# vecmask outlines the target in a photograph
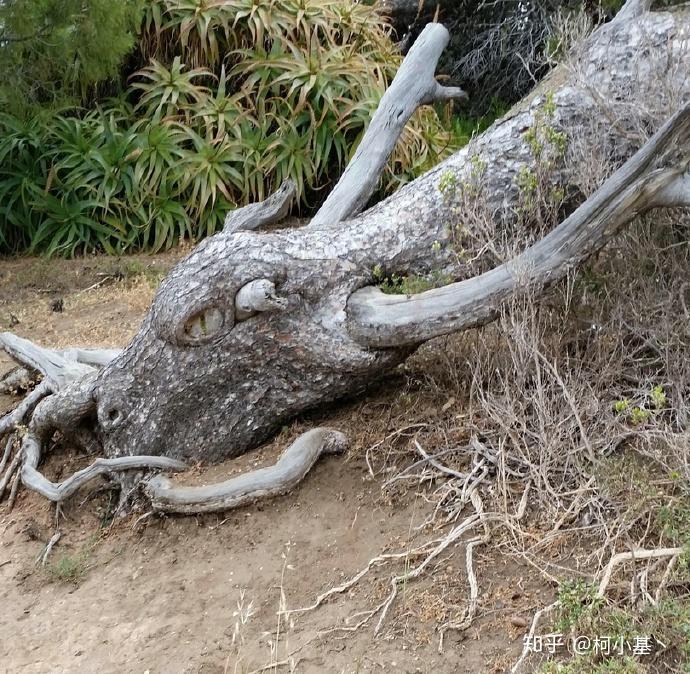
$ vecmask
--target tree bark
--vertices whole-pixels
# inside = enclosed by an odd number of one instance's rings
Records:
[[[686,206],[690,197],[690,173],[685,165],[690,154],[690,105],[686,105],[658,131],[652,139],[614,174],[599,190],[559,226],[521,254],[485,273],[466,280],[412,296],[386,295],[379,288],[369,287],[353,293],[348,303],[350,333],[361,343],[374,348],[393,347],[408,344],[417,344],[430,339],[487,323],[496,317],[503,302],[521,287],[543,288],[562,278],[594,251],[599,249],[626,224],[637,216],[657,207]],[[658,168],[657,160],[672,155],[677,168]],[[674,152],[681,147],[681,154]]]
[[[229,215],[224,231],[206,240],[172,270],[162,284],[137,336],[122,352],[53,351],[1,334],[0,343],[21,365],[43,372],[52,393],[36,404],[24,442],[23,475],[28,486],[36,485],[42,443],[54,431],[91,426],[107,458],[161,456],[185,462],[216,462],[251,449],[300,412],[357,391],[404,360],[423,340],[491,320],[502,302],[530,282],[542,288],[604,244],[623,224],[649,208],[690,204],[690,183],[685,164],[690,146],[690,79],[688,75],[690,11],[648,13],[633,0],[624,14],[589,37],[571,67],[556,69],[532,94],[459,153],[374,208],[357,217],[411,109],[447,94],[433,79],[434,66],[448,35],[438,24],[427,27],[389,91],[349,169],[313,222],[303,228],[261,232],[255,227],[273,223],[285,214],[293,191],[289,183],[273,198]],[[478,187],[484,201],[500,223],[511,221],[520,198],[519,175],[526,170],[539,170],[529,132],[546,104],[550,108],[549,125],[587,147],[614,147],[618,164],[638,150],[639,139],[631,134],[634,117],[652,121],[663,110],[681,109],[640,151],[566,221],[518,259],[484,275],[419,296],[383,298],[375,288],[377,268],[388,274],[408,275],[453,267],[452,224],[460,217],[440,187],[448,175],[459,185],[477,179],[477,165],[483,166]],[[202,509],[207,497],[227,508],[239,492],[243,503],[267,490],[236,492],[237,483],[207,495],[181,494],[185,509]],[[581,166],[566,164],[550,172],[551,187],[575,185]],[[161,480],[150,483],[154,502],[172,504],[178,494]],[[291,475],[303,475],[321,450],[292,453],[300,466]],[[19,423],[14,419],[0,435],[11,433]],[[61,498],[60,484],[44,490]],[[328,445],[330,430],[317,436]],[[281,470],[272,471],[274,480],[284,479]]]
[[[590,37],[573,69],[557,69],[531,97],[446,162],[359,217],[343,221],[344,212],[336,207],[330,220],[325,210],[314,223],[298,230],[222,233],[205,241],[165,279],[139,334],[123,353],[99,374],[94,391],[106,455],[119,456],[137,453],[163,454],[184,460],[217,461],[257,445],[285,421],[301,411],[358,390],[406,358],[416,343],[373,348],[359,342],[348,326],[347,301],[354,292],[375,282],[373,271],[378,265],[390,274],[415,274],[442,267],[451,261],[449,222],[458,218],[439,190],[440,177],[450,172],[458,183],[470,180],[478,160],[486,167],[480,180],[483,197],[497,217],[510,216],[520,197],[518,176],[523,167],[537,170],[527,135],[548,92],[554,108],[550,123],[555,129],[580,134],[579,143],[612,146],[622,159],[636,149],[622,113],[644,100],[667,106],[658,87],[666,81],[679,100],[687,100],[690,84],[686,68],[669,69],[670,55],[681,65],[688,56],[687,11],[644,14],[604,26]],[[234,300],[243,287],[259,279],[268,279],[286,303],[282,311],[260,312],[243,321],[235,319]],[[184,329],[213,310],[223,311],[223,326],[199,339],[191,339]],[[572,165],[553,172],[553,184],[570,185],[582,167]],[[613,123],[604,115],[600,100],[612,101],[610,107],[618,116]]]

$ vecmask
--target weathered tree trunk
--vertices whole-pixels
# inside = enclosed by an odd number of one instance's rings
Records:
[[[684,161],[690,147],[689,12],[648,13],[645,3],[630,1],[617,20],[592,34],[573,70],[557,69],[532,96],[442,165],[358,217],[406,119],[417,105],[465,94],[440,87],[433,78],[434,66],[449,36],[437,23],[428,26],[408,56],[345,175],[312,223],[304,228],[262,232],[255,228],[283,217],[293,192],[289,184],[267,201],[230,213],[223,232],[204,241],[166,277],[136,338],[120,353],[45,350],[11,335],[0,335],[0,342],[19,363],[44,373],[46,386],[20,414],[0,425],[0,435],[9,434],[34,409],[23,444],[23,482],[53,500],[59,500],[76,488],[49,484],[37,471],[42,443],[57,429],[78,439],[95,437],[109,460],[76,480],[123,469],[163,466],[157,457],[165,457],[170,468],[180,468],[179,461],[215,462],[253,448],[299,412],[358,390],[405,359],[423,340],[490,321],[505,299],[517,292],[525,281],[544,287],[597,249],[636,215],[654,207],[690,205],[690,182]],[[375,288],[374,268],[404,276],[450,266],[453,259],[450,224],[459,218],[438,188],[443,175],[452,175],[459,184],[472,178],[479,161],[483,166],[480,189],[497,218],[509,217],[518,200],[517,174],[535,162],[528,135],[548,91],[553,129],[568,133],[577,130],[579,143],[612,146],[624,158],[636,149],[627,134],[625,110],[644,101],[681,110],[592,197],[549,235],[515,260],[480,276],[414,297],[384,296]],[[187,511],[225,508],[254,496],[289,489],[323,450],[343,447],[340,434],[323,430],[285,456],[285,461],[270,474],[194,494],[159,479],[148,482],[151,499],[158,509]],[[554,184],[569,185],[575,165],[553,173]],[[612,102],[613,119],[602,115],[601,98]],[[669,91],[677,104],[662,99]]]

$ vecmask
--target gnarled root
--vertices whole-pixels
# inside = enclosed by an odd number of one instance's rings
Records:
[[[343,452],[347,447],[347,437],[340,432],[324,428],[317,428],[304,433],[285,451],[274,465],[244,474],[218,484],[195,487],[175,487],[165,476],[159,475],[149,480],[145,490],[151,500],[154,511],[162,512],[191,513],[213,512],[226,510],[250,503],[258,499],[282,494],[290,490],[302,480],[322,454],[331,454]]]
[[[38,471],[37,467],[41,457],[42,445],[56,430],[72,434],[94,410],[95,403],[91,392],[96,371],[93,367],[76,361],[82,350],[72,350],[72,359],[65,359],[57,352],[42,349],[25,340],[3,334],[3,346],[10,347],[12,356],[41,370],[46,378],[13,411],[0,420],[0,438],[11,434],[0,462],[3,468],[8,463],[17,430],[27,416],[33,412],[19,449],[0,480],[0,497],[11,482],[10,503],[16,497],[20,475],[22,484],[53,502],[61,502],[76,492],[80,487],[100,475],[129,470],[146,468],[150,469],[181,470],[187,467],[180,461],[158,456],[140,456],[109,459],[99,458],[93,464],[60,483],[52,483]],[[83,351],[86,358],[99,357],[100,352]]]
[[[0,419],[0,438],[14,431],[19,426],[32,411],[38,403],[52,392],[49,382],[44,380],[32,391],[28,394],[14,410]]]
[[[53,431],[75,429],[93,410],[95,405],[92,393],[93,375],[85,377],[63,390],[40,403],[36,408],[22,443],[23,462],[21,472],[22,481],[25,486],[54,502],[61,502],[73,494],[82,486],[97,476],[127,470],[147,468],[171,470],[182,470],[187,466],[179,461],[159,456],[137,456],[108,459],[100,458],[87,468],[79,471],[61,483],[52,483],[37,470],[41,454],[42,443]]]
[[[54,501],[63,500],[83,483],[99,474],[122,469],[120,465],[114,467],[109,463],[100,462],[56,486],[44,478],[36,469],[40,459],[42,442],[57,429],[76,438],[91,438],[90,433],[79,425],[94,409],[92,391],[93,379],[99,368],[105,365],[118,354],[119,350],[79,349],[57,350],[45,348],[11,333],[0,333],[0,347],[21,366],[1,380],[1,391],[9,391],[32,380],[32,373],[39,372],[44,378],[19,404],[15,409],[0,419],[0,443],[7,439],[0,463],[0,499],[11,481],[10,501],[17,496],[20,473],[22,483]],[[166,460],[161,464],[159,457],[155,457],[156,466],[172,469],[173,465]],[[145,463],[143,459],[131,467],[141,468]],[[11,460],[12,450],[16,445],[19,449]],[[24,434],[20,447],[18,437]]]
[[[40,402],[52,392],[49,382],[44,380],[32,391],[28,394],[14,410],[0,419],[0,444],[4,444],[4,449],[0,461],[0,500],[11,482],[10,501],[11,505],[17,494],[19,486],[19,475],[18,471],[21,465],[23,453],[18,441],[18,429],[24,424],[26,419]],[[12,458],[12,450],[18,448],[14,456]]]
[[[57,504],[70,497],[82,486],[98,476],[132,470],[184,470],[187,466],[182,462],[162,456],[128,456],[110,459],[101,458],[60,483],[51,482],[37,470],[43,446],[56,430],[74,437],[95,410],[93,388],[98,367],[107,363],[117,352],[80,349],[61,351],[45,349],[10,333],[2,333],[0,337],[0,345],[21,365],[42,373],[44,380],[13,411],[0,420],[0,441],[9,434],[9,441],[0,459],[3,468],[9,462],[9,466],[0,480],[0,497],[10,483],[12,497],[16,496],[19,476],[23,485]],[[221,511],[249,503],[259,498],[285,493],[301,481],[322,454],[342,452],[348,446],[344,434],[328,429],[315,429],[300,436],[284,453],[275,465],[238,476],[220,484],[198,487],[173,487],[167,476],[157,475],[146,482],[146,492],[151,499],[154,511],[190,513]],[[15,440],[20,431],[23,435],[20,447],[13,458],[9,461]],[[18,430],[30,413],[31,417],[25,430]]]
[[[0,347],[14,360],[22,367],[17,374],[11,373],[10,377],[25,377],[28,371],[38,371],[43,375],[44,381],[48,381],[53,390],[58,390],[70,384],[78,381],[85,376],[106,365],[121,352],[116,349],[91,349],[73,348],[65,350],[56,350],[42,347],[26,339],[8,332],[0,333]]]
[[[2,498],[8,485],[9,485],[15,473],[20,468],[22,457],[21,449],[15,455],[5,473],[0,478],[0,500]],[[10,437],[8,444],[8,446],[11,450],[11,447],[14,442],[14,437]]]
[[[110,459],[99,458],[89,466],[75,473],[67,479],[60,483],[51,482],[32,466],[27,463],[23,465],[21,474],[23,483],[25,486],[52,501],[58,503],[68,498],[82,486],[100,475],[136,469],[160,469],[172,471],[184,470],[188,467],[182,462],[162,456],[149,456],[122,457]]]

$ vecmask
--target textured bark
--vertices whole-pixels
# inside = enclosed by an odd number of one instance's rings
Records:
[[[51,351],[3,334],[0,342],[22,365],[43,371],[53,393],[36,405],[25,437],[23,475],[27,484],[34,484],[42,445],[54,430],[73,432],[81,427],[95,428],[106,457],[161,456],[183,461],[213,462],[237,455],[258,444],[289,419],[307,409],[357,391],[404,360],[426,338],[490,320],[502,300],[519,289],[515,274],[505,267],[475,281],[468,321],[467,286],[442,289],[424,297],[382,299],[372,287],[375,267],[404,276],[449,266],[453,258],[450,224],[459,218],[438,188],[442,176],[450,172],[458,183],[471,179],[478,160],[486,166],[480,182],[484,200],[501,221],[509,219],[518,201],[517,175],[534,161],[526,135],[549,90],[554,128],[579,135],[579,143],[615,147],[619,161],[637,151],[626,124],[630,105],[640,100],[658,103],[659,108],[675,107],[663,97],[672,90],[677,109],[690,99],[688,12],[639,13],[640,2],[631,1],[628,12],[590,37],[573,70],[557,69],[535,93],[460,152],[389,199],[357,217],[385,155],[413,106],[434,99],[433,63],[447,37],[440,25],[427,28],[403,72],[414,73],[397,79],[388,98],[389,123],[371,125],[353,164],[316,220],[303,228],[255,232],[256,226],[274,223],[284,214],[293,190],[288,184],[273,198],[229,215],[224,231],[206,240],[172,270],[162,284],[136,338],[121,352]],[[690,192],[688,175],[679,164],[679,151],[688,151],[688,109],[676,116],[646,148],[577,213],[518,261],[541,286],[596,249],[637,212],[659,205],[687,205]],[[236,484],[218,486],[220,491],[183,493],[184,506],[233,502]],[[579,165],[553,172],[554,184],[568,185]],[[401,332],[397,315],[377,315],[383,305],[402,307],[406,324]],[[151,493],[160,505],[165,502],[166,483],[154,480]],[[601,100],[612,101],[613,119],[602,114]],[[179,491],[168,491],[171,503]]]
[[[654,208],[690,205],[690,171],[685,165],[690,154],[690,103],[664,125],[653,138],[606,182],[597,193],[545,237],[513,259],[481,275],[413,296],[387,295],[377,288],[369,287],[353,293],[348,303],[349,329],[360,343],[377,348],[415,344],[437,337],[484,324],[496,317],[503,302],[523,287],[540,289],[562,278],[594,251],[599,249],[626,224],[636,217]],[[669,164],[681,168],[666,168]]]
[[[555,128],[590,134],[579,141],[614,146],[623,157],[633,151],[623,119],[613,126],[601,113],[599,98],[616,101],[622,111],[633,95],[656,101],[659,82],[672,77],[679,101],[690,92],[687,70],[669,74],[669,53],[679,60],[689,52],[682,31],[688,28],[687,13],[650,13],[606,26],[591,37],[574,72],[558,71],[532,96],[476,140],[428,174],[353,220],[315,223],[297,230],[222,233],[206,240],[165,279],[139,334],[118,358],[100,373],[95,386],[99,425],[108,457],[145,452],[189,460],[217,461],[257,445],[285,421],[301,411],[358,390],[406,358],[414,347],[373,349],[359,343],[347,329],[347,300],[354,292],[373,283],[373,269],[380,264],[388,273],[411,274],[443,266],[449,260],[447,224],[457,218],[438,190],[441,176],[449,170],[461,181],[470,178],[476,155],[486,164],[481,186],[486,201],[498,216],[510,212],[518,200],[517,174],[534,161],[525,135],[547,90],[553,92]],[[233,311],[237,291],[256,279],[269,279],[288,304],[283,311],[256,314],[238,322]],[[210,307],[224,310],[223,328],[191,346],[184,332],[184,324]],[[570,177],[565,170],[554,178],[566,183]]]

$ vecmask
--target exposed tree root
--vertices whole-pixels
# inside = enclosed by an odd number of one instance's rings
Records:
[[[439,648],[441,652],[443,638],[445,631],[451,629],[459,631],[463,631],[469,628],[474,622],[478,608],[479,588],[473,562],[473,555],[475,547],[489,543],[491,534],[484,513],[484,509],[482,500],[477,490],[473,490],[470,497],[475,510],[479,517],[484,529],[483,535],[468,542],[466,546],[466,571],[469,588],[469,597],[468,606],[464,616],[460,621],[449,622],[442,626]]]
[[[50,482],[38,471],[26,462],[21,471],[22,480],[25,486],[51,501],[59,503],[68,498],[84,485],[99,476],[130,470],[150,469],[174,471],[184,470],[187,466],[182,462],[165,457],[155,456],[137,456],[133,457],[122,457],[110,459],[100,458],[88,467],[76,472],[69,478],[59,483]]]
[[[19,479],[28,488],[40,494],[49,500],[58,503],[68,498],[82,486],[100,475],[136,469],[183,470],[187,466],[182,462],[162,456],[139,456],[108,459],[97,459],[91,466],[79,471],[61,483],[53,483],[44,477],[37,469],[41,456],[43,442],[56,430],[67,432],[79,428],[79,424],[93,410],[92,377],[95,370],[89,365],[73,382],[70,377],[78,371],[73,366],[76,360],[64,359],[56,352],[39,347],[26,340],[6,334],[1,336],[3,345],[15,358],[29,361],[47,377],[36,389],[29,394],[15,410],[0,420],[0,437],[15,430],[33,408],[33,415],[24,434],[21,445],[0,482],[0,497],[12,479],[9,506],[13,505],[19,486]],[[3,456],[3,463],[6,463],[13,441],[12,436]],[[74,359],[83,356],[82,350],[73,350]],[[102,353],[85,350],[86,358]],[[60,390],[49,395],[56,385]]]
[[[681,555],[685,550],[681,547],[675,547],[671,548],[647,549],[641,549],[618,553],[612,556],[605,570],[599,585],[597,592],[597,597],[603,597],[609,584],[614,568],[618,565],[627,561],[656,559],[669,557],[673,558]]]
[[[20,483],[21,477],[21,473],[17,472],[12,481],[7,507],[8,512],[11,512],[13,510],[17,495]]]
[[[338,586],[334,586],[318,596],[312,605],[300,608],[285,611],[286,614],[303,613],[314,610],[321,606],[325,601],[331,597],[345,592],[354,586],[373,568],[392,560],[404,559],[419,555],[437,541],[433,541],[423,546],[412,551],[407,551],[399,553],[391,553],[383,554],[371,559],[364,568],[344,583]]]
[[[675,555],[670,558],[661,579],[657,587],[653,601],[654,605],[658,605],[661,600],[662,595],[666,588],[673,569],[679,558],[679,555]]]
[[[0,478],[0,499],[1,499],[8,485],[11,481],[15,473],[19,470],[22,459],[22,454],[20,449],[13,458],[4,474]]]
[[[24,367],[40,372],[51,389],[57,391],[95,371],[95,366],[77,360],[80,349],[74,349],[67,352],[62,352],[41,347],[34,343],[11,333],[0,333],[0,345],[11,358]]]
[[[339,626],[333,629],[351,631],[359,629],[368,623],[374,616],[380,615],[373,632],[376,635],[380,634],[389,611],[397,596],[400,585],[421,576],[428,567],[446,550],[480,523],[484,528],[484,535],[469,542],[466,556],[470,594],[467,611],[461,624],[448,624],[445,628],[465,629],[475,618],[478,602],[478,587],[472,561],[473,550],[477,545],[487,542],[489,535],[489,529],[485,518],[482,501],[477,489],[479,483],[475,483],[468,497],[474,506],[475,512],[441,538],[432,540],[417,548],[398,553],[383,554],[371,559],[366,566],[344,583],[329,589],[317,597],[313,604],[302,608],[294,609],[284,612],[290,614],[309,612],[316,609],[331,597],[345,592],[354,586],[373,568],[389,561],[415,558],[423,555],[424,559],[415,567],[403,574],[392,576],[390,580],[391,589],[388,595],[380,604],[369,610],[355,614],[347,619],[346,623],[353,622],[356,617],[361,619],[353,625]]]
[[[38,471],[43,443],[57,430],[79,438],[80,422],[94,412],[95,404],[92,391],[96,366],[108,362],[116,352],[78,349],[60,352],[43,348],[9,333],[0,336],[0,345],[18,362],[42,373],[45,379],[10,413],[0,420],[0,439],[16,430],[29,414],[34,412],[22,437],[21,448],[9,463],[14,437],[10,437],[0,460],[3,470],[8,461],[9,467],[0,480],[0,496],[10,484],[10,506],[14,501],[21,481],[26,487],[59,504],[96,477],[125,471],[148,469],[178,471],[187,468],[185,463],[162,456],[128,456],[109,459],[101,458],[60,483],[53,483]],[[159,476],[147,480],[146,491],[156,512],[210,512],[228,509],[249,503],[259,498],[285,493],[299,483],[322,454],[343,452],[348,444],[344,434],[327,429],[316,429],[306,433],[288,448],[274,466],[251,472],[216,485],[201,487],[173,487],[167,477]]]
[[[463,522],[452,529],[433,549],[420,564],[407,573],[391,577],[391,590],[387,598],[381,606],[379,619],[374,629],[374,633],[378,635],[383,627],[387,614],[397,595],[399,586],[420,576],[431,563],[450,546],[456,542],[479,523],[483,522],[483,509],[477,507],[474,501],[476,513],[466,518]]]
[[[7,440],[3,454],[0,458],[0,476],[1,476],[8,462],[14,445],[15,439],[14,434],[10,434]]]
[[[146,491],[151,500],[154,511],[161,512],[191,513],[212,512],[226,510],[250,503],[258,499],[282,494],[290,490],[300,482],[322,454],[342,453],[347,447],[347,438],[340,432],[323,428],[317,428],[304,433],[285,451],[274,465],[237,476],[227,481],[216,484],[196,487],[174,487],[165,476],[156,476],[147,482]]]
[[[56,531],[50,539],[41,553],[36,560],[36,564],[40,564],[41,566],[45,566],[48,558],[54,546],[58,543],[61,538],[61,532]]]
[[[451,477],[450,481],[444,484],[451,485],[457,500],[457,504],[447,518],[446,522],[456,521],[462,510],[470,503],[475,511],[456,525],[442,537],[431,540],[421,546],[398,553],[386,553],[373,558],[356,574],[340,585],[332,587],[319,595],[312,605],[284,612],[288,614],[304,613],[315,610],[330,598],[348,591],[358,583],[374,568],[392,561],[423,558],[421,562],[403,574],[393,575],[390,579],[390,591],[384,600],[371,609],[348,616],[344,624],[332,628],[328,631],[355,631],[365,626],[377,615],[378,620],[374,628],[374,634],[379,635],[384,627],[388,614],[396,599],[401,585],[420,577],[443,553],[478,526],[482,526],[482,534],[466,541],[465,562],[469,589],[467,607],[461,619],[448,622],[440,627],[439,651],[442,651],[445,632],[451,629],[465,630],[475,622],[479,606],[479,585],[474,565],[474,555],[476,548],[489,542],[492,532],[489,523],[491,517],[485,513],[480,488],[485,481],[489,468],[496,463],[497,458],[492,451],[473,436],[466,447],[443,450],[434,455],[427,453],[416,438],[412,441],[422,459],[403,470],[401,474],[410,478],[411,468],[425,464],[432,467],[441,475]],[[440,462],[437,458],[450,452],[471,453],[471,470],[467,473],[454,470]],[[515,513],[510,522],[499,518],[498,523],[511,528],[524,517],[532,483],[528,480]],[[431,525],[438,511],[437,506],[432,517],[428,518],[422,526]],[[512,471],[518,477],[523,477],[519,473]],[[387,481],[384,487],[394,481]]]
[[[16,429],[18,425],[22,424],[27,416],[41,400],[52,392],[51,386],[47,380],[45,380],[26,396],[14,410],[0,419],[0,438]],[[2,469],[0,466],[0,473]]]
[[[533,639],[540,621],[544,616],[559,606],[559,602],[557,601],[539,610],[534,614],[530,628],[530,629],[525,638],[523,649],[519,658],[512,667],[510,671],[511,674],[517,674],[523,666],[530,653],[530,644],[533,643]]]
[[[18,367],[9,372],[0,379],[0,394],[10,393],[18,389],[27,388],[32,380],[31,372],[27,369],[23,367]]]

